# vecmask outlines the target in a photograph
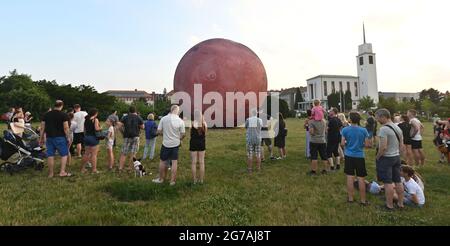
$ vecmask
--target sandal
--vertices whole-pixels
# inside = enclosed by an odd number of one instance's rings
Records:
[[[369,201],[366,200],[365,202],[360,202],[361,207],[362,206],[366,206],[365,207],[370,205]]]
[[[70,173],[66,173],[65,175],[59,175],[60,178],[64,178],[73,177],[74,175]]]

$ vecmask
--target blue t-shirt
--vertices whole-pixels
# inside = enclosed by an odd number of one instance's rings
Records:
[[[364,128],[359,126],[349,126],[342,129],[342,136],[346,139],[345,155],[350,157],[359,158],[363,158],[365,157],[364,152],[365,141],[369,136],[367,129]]]

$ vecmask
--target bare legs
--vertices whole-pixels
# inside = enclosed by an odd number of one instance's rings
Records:
[[[162,161],[161,159],[159,169],[159,179],[161,183],[165,181],[168,167],[166,164],[166,161]],[[171,185],[175,184],[176,183],[177,171],[177,165],[178,161],[176,160],[172,160],[171,175]]]
[[[86,146],[85,148],[85,152],[82,159],[81,171],[82,173],[86,173],[87,171],[85,167],[88,162],[90,162],[92,165],[92,171],[93,173],[97,173],[98,172],[97,167],[97,157],[99,148],[98,145],[96,146]]]
[[[54,176],[54,157],[48,157],[47,160],[49,171],[48,176],[49,178],[53,178]],[[61,156],[61,163],[60,176],[67,176],[68,174],[66,171],[67,158],[68,158],[67,156],[63,156],[62,158]]]
[[[115,162],[113,150],[112,148],[109,148],[108,147],[107,152],[108,167],[111,171],[114,167],[114,162]]]
[[[394,204],[393,206],[394,200],[394,195],[397,194],[398,203],[397,201],[398,206],[402,208],[404,205],[403,206],[404,194],[404,188],[402,183],[396,183],[395,185],[393,184],[386,184],[384,185],[385,189],[386,199],[386,206],[389,208],[394,208]]]
[[[200,151],[202,152],[191,152],[191,167],[193,179],[194,183],[200,182],[198,183],[203,183],[204,179],[205,171],[205,160],[204,162],[205,155],[205,151]],[[199,167],[200,167],[199,171],[200,171],[198,180],[197,178],[197,163],[199,163]]]
[[[360,196],[360,201],[365,204],[367,202],[366,197],[366,187],[365,178],[363,177],[358,177],[358,184]],[[348,201],[350,202],[354,201],[354,176],[351,176],[347,175],[347,185]]]
[[[414,155],[416,165],[418,165],[423,166],[425,163],[425,155],[423,151],[423,149],[413,149],[412,151]]]

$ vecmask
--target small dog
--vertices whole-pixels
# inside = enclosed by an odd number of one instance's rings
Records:
[[[146,176],[146,171],[144,167],[141,162],[141,159],[137,159],[133,158],[134,164],[135,173],[135,177],[142,177]]]

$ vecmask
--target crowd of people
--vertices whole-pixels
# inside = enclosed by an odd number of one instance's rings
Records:
[[[412,166],[420,167],[425,165],[425,156],[422,145],[424,126],[417,117],[416,110],[410,110],[404,115],[391,115],[387,109],[380,109],[375,112],[369,112],[363,128],[361,113],[353,111],[346,115],[333,108],[327,111],[322,107],[320,101],[316,100],[312,109],[308,111],[304,127],[306,131],[306,142],[305,155],[311,162],[309,176],[323,175],[340,170],[342,165],[347,178],[347,203],[354,203],[355,189],[359,190],[360,205],[369,206],[366,192],[377,193],[384,190],[386,198],[385,209],[403,208],[405,204],[422,207],[425,201],[423,180]],[[74,175],[66,170],[74,157],[81,159],[81,173],[86,174],[90,168],[91,173],[98,174],[98,155],[103,143],[107,158],[106,168],[111,171],[116,169],[120,172],[133,169],[133,162],[138,159],[141,131],[145,131],[145,145],[141,160],[155,160],[156,138],[162,135],[162,144],[159,157],[159,174],[152,182],[160,184],[165,182],[170,170],[170,185],[175,185],[177,180],[179,150],[186,135],[186,124],[180,117],[180,108],[176,105],[172,106],[169,113],[157,123],[154,114],[149,114],[144,121],[133,106],[129,107],[129,112],[119,119],[117,112],[111,112],[106,121],[106,130],[103,129],[98,118],[99,112],[94,107],[84,112],[78,104],[64,112],[64,102],[59,100],[41,118],[40,131],[40,144],[46,146],[49,178],[54,177],[55,157],[57,153],[61,158],[59,177],[70,177]],[[253,163],[256,162],[256,171],[260,171],[262,164],[266,159],[263,148],[267,147],[269,160],[281,160],[287,158],[286,148],[287,124],[280,112],[277,119],[251,108],[250,117],[245,121],[246,137],[247,167],[248,173],[255,171]],[[203,184],[205,177],[206,137],[209,129],[201,111],[194,110],[194,119],[190,124],[190,136],[189,145],[192,179],[195,184]],[[434,144],[440,151],[439,162],[450,162],[450,120],[444,121],[437,118],[434,121]],[[20,136],[33,118],[29,112],[24,113],[22,108],[12,108],[7,114],[12,132]],[[367,181],[366,156],[365,148],[376,148],[376,175],[380,183]],[[119,133],[123,139],[117,166],[114,151]],[[275,157],[274,147],[278,148],[280,157]],[[319,156],[324,165],[319,170]]]

